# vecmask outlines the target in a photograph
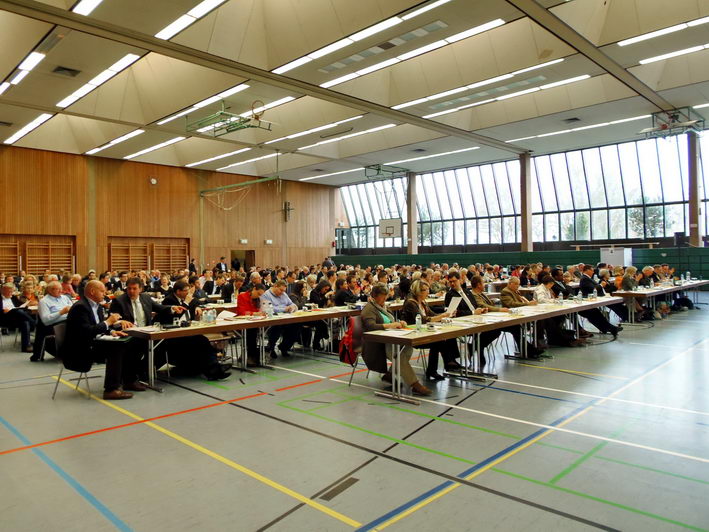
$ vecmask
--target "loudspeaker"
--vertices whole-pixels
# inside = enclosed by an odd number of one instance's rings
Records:
[[[685,233],[683,232],[675,232],[674,235],[674,243],[675,247],[683,247],[687,245],[687,238]]]

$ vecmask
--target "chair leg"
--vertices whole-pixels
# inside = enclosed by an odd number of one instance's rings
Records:
[[[351,386],[352,380],[358,365],[359,357],[357,357],[357,358],[354,365],[352,367],[352,371],[350,375],[348,386]]]
[[[59,383],[63,372],[63,367],[64,366],[60,367],[60,372],[58,376],[57,377],[54,390],[52,396],[52,400],[54,400],[58,386]]]
[[[90,399],[91,397],[91,389],[90,389],[88,373],[84,373],[84,377],[86,381],[87,395],[87,399]]]

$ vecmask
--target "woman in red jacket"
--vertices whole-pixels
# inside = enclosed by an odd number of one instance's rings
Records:
[[[264,293],[266,288],[263,284],[257,283],[249,290],[238,295],[237,302],[237,315],[242,316],[263,316],[266,314],[260,310],[260,298]],[[257,343],[258,328],[246,329],[247,349],[247,366],[260,366],[260,361],[259,351]]]

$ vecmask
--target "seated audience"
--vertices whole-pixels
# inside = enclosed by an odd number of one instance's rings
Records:
[[[290,324],[286,325],[279,325],[270,327],[268,331],[268,344],[266,349],[270,354],[271,358],[275,359],[279,357],[276,353],[276,344],[281,337],[281,341],[278,346],[281,356],[286,357],[290,356],[289,352],[299,335],[300,329],[300,324]],[[292,313],[298,308],[286,294],[287,283],[282,279],[276,281],[272,287],[261,296],[261,301],[262,307],[265,302],[271,303],[274,313]]]
[[[601,280],[597,283],[592,277],[594,273],[593,265],[585,264],[582,270],[583,275],[580,281],[580,290],[583,296],[586,297],[595,292],[598,296],[602,296],[606,295],[606,289],[614,290],[614,284],[608,281],[610,276],[608,275],[606,280]],[[628,317],[627,310],[624,303],[615,303],[607,306],[619,317],[620,321],[627,321]]]
[[[238,297],[236,314],[242,316],[265,316],[265,313],[260,310],[261,297],[267,289],[264,285],[257,283],[248,291],[240,293]],[[245,330],[247,349],[247,365],[252,367],[260,365],[260,353],[258,343],[259,329],[255,328]]]
[[[19,330],[21,335],[21,351],[28,353],[33,352],[30,336],[31,331],[35,330],[35,318],[26,310],[27,305],[20,302],[20,299],[14,295],[16,287],[13,282],[5,282],[0,289],[2,300],[2,311],[0,314],[0,326]]]

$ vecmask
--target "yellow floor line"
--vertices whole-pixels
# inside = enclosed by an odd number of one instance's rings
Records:
[[[292,490],[256,472],[183,437],[152,422],[146,422],[142,425],[147,426],[172,438],[195,450],[200,452],[248,476],[317,510],[354,528],[361,526],[361,523],[312,500],[308,497]],[[137,421],[143,421],[144,418],[112,403],[104,400],[80,388],[77,391]],[[63,379],[59,381],[74,389],[75,385]]]
[[[539,369],[548,370],[560,371],[570,373],[593,376],[609,378],[621,380],[628,380],[627,377],[614,376],[610,375],[586,372],[568,369],[551,367],[547,366],[543,366],[528,364],[517,362],[516,365],[535,368]]]
[[[669,359],[649,372],[637,377],[602,400],[594,404],[590,405],[581,411],[567,419],[557,425],[557,427],[562,427],[590,411],[597,406],[599,406],[615,396],[620,394],[633,385],[657,371],[691,350],[690,347]],[[374,528],[374,530],[380,531],[401,520],[446,494],[463,485],[456,483],[428,498],[402,513],[395,516]],[[501,463],[537,442],[555,431],[547,429],[546,431],[517,448],[508,452],[476,471],[464,478],[469,481]],[[709,339],[702,341],[699,345],[705,344]]]

